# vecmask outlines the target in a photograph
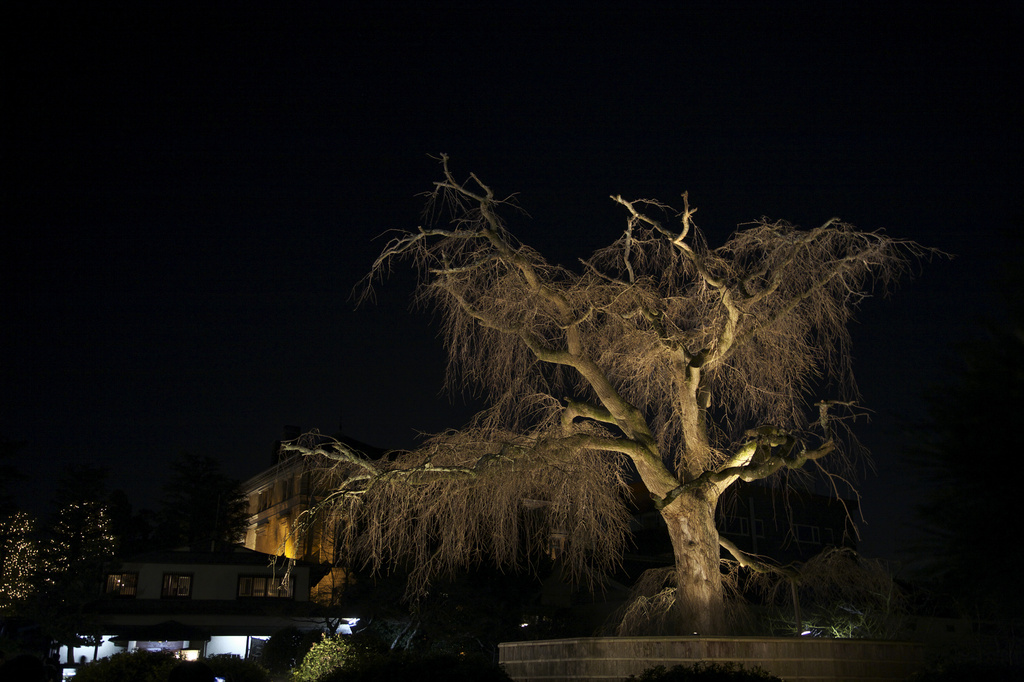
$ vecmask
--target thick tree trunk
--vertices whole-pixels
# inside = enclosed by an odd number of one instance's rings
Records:
[[[681,635],[712,635],[725,634],[724,600],[720,568],[719,536],[715,523],[715,507],[718,499],[699,491],[694,494],[683,494],[662,511],[673,546],[677,575],[676,609]]]

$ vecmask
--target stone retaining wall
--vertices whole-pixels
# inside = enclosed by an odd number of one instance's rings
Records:
[[[508,674],[518,682],[618,682],[655,665],[671,666],[699,662],[736,662],[749,669],[758,666],[789,682],[806,682],[903,681],[924,667],[924,647],[916,643],[848,639],[733,637],[624,637],[620,638],[582,638],[502,643],[499,647],[499,659]]]

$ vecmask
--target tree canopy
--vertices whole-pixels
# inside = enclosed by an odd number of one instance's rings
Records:
[[[157,540],[168,546],[175,546],[212,540],[236,543],[243,540],[248,516],[248,505],[239,481],[224,474],[218,461],[209,456],[182,453],[172,464],[168,477],[162,487],[163,495],[158,513]]]
[[[1011,475],[994,475],[992,467],[972,465],[980,461],[999,462],[1015,449],[1015,423],[1024,409],[1024,281],[1018,266],[1021,251],[1018,243],[1007,275],[997,282],[1000,315],[979,325],[977,335],[960,346],[958,364],[942,375],[945,380],[927,388],[928,415],[916,433],[908,452],[910,462],[917,467],[926,495],[917,509],[920,533],[919,557],[924,574],[943,594],[943,604],[962,613],[993,619],[1020,619],[1024,603],[1017,586],[1015,567],[1024,562],[1024,550],[1018,542],[1006,542],[1004,521],[1017,517],[1017,480]]]
[[[709,633],[723,630],[718,534],[713,517],[719,495],[737,480],[754,481],[814,461],[824,470],[842,471],[849,451],[843,447],[844,421],[858,396],[850,365],[848,325],[860,303],[875,289],[889,287],[925,249],[879,232],[863,232],[834,218],[809,231],[766,218],[741,227],[721,247],[710,248],[695,222],[687,194],[678,212],[657,201],[611,197],[624,211],[627,226],[617,240],[570,268],[551,263],[509,231],[499,212],[515,206],[473,175],[459,182],[442,156],[443,176],[430,195],[428,226],[396,235],[374,263],[364,294],[399,261],[410,261],[421,277],[416,301],[437,311],[448,355],[449,388],[478,392],[489,404],[466,427],[432,436],[415,450],[372,461],[342,444],[313,436],[287,446],[326,462],[327,506],[349,520],[355,546],[376,565],[411,561],[413,589],[426,589],[432,576],[492,558],[504,565],[524,565],[541,553],[556,553],[576,577],[593,577],[614,566],[628,538],[627,483],[638,476],[660,510],[673,543],[677,577],[674,605],[688,630]],[[739,562],[753,566],[757,561],[726,543]]]

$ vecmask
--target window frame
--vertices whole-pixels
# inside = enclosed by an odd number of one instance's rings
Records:
[[[286,585],[281,585],[285,580],[286,576],[259,574],[238,574],[236,598],[241,599],[292,599],[294,596],[292,580],[288,580]]]
[[[127,599],[133,599],[137,597],[138,593],[138,585],[139,571],[122,571],[107,574],[104,589],[104,594],[111,597]]]
[[[164,572],[161,584],[161,599],[180,600],[191,599],[194,580],[194,573]],[[187,589],[186,594],[181,594],[181,579],[187,579]],[[169,585],[173,579],[174,584],[174,588],[169,590]]]

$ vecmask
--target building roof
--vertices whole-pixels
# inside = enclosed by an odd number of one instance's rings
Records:
[[[309,459],[293,453],[281,455],[281,446],[284,441],[277,441],[272,462],[270,467],[259,472],[242,483],[243,490],[250,491],[257,490],[262,487],[277,480],[284,472],[291,473],[312,467],[313,462]],[[325,442],[336,440],[363,454],[371,460],[377,460],[388,455],[390,451],[371,445],[350,437],[342,433],[338,433],[331,436],[323,435],[319,437]],[[301,429],[295,428],[285,435],[289,441],[301,435]]]
[[[207,542],[169,549],[151,551],[133,556],[124,560],[123,564],[135,564],[140,563],[224,565],[247,565],[265,567],[273,566],[281,568],[290,560],[282,556],[277,556],[249,549],[244,546],[220,541],[207,541]],[[314,567],[318,565],[296,560],[295,565]]]

